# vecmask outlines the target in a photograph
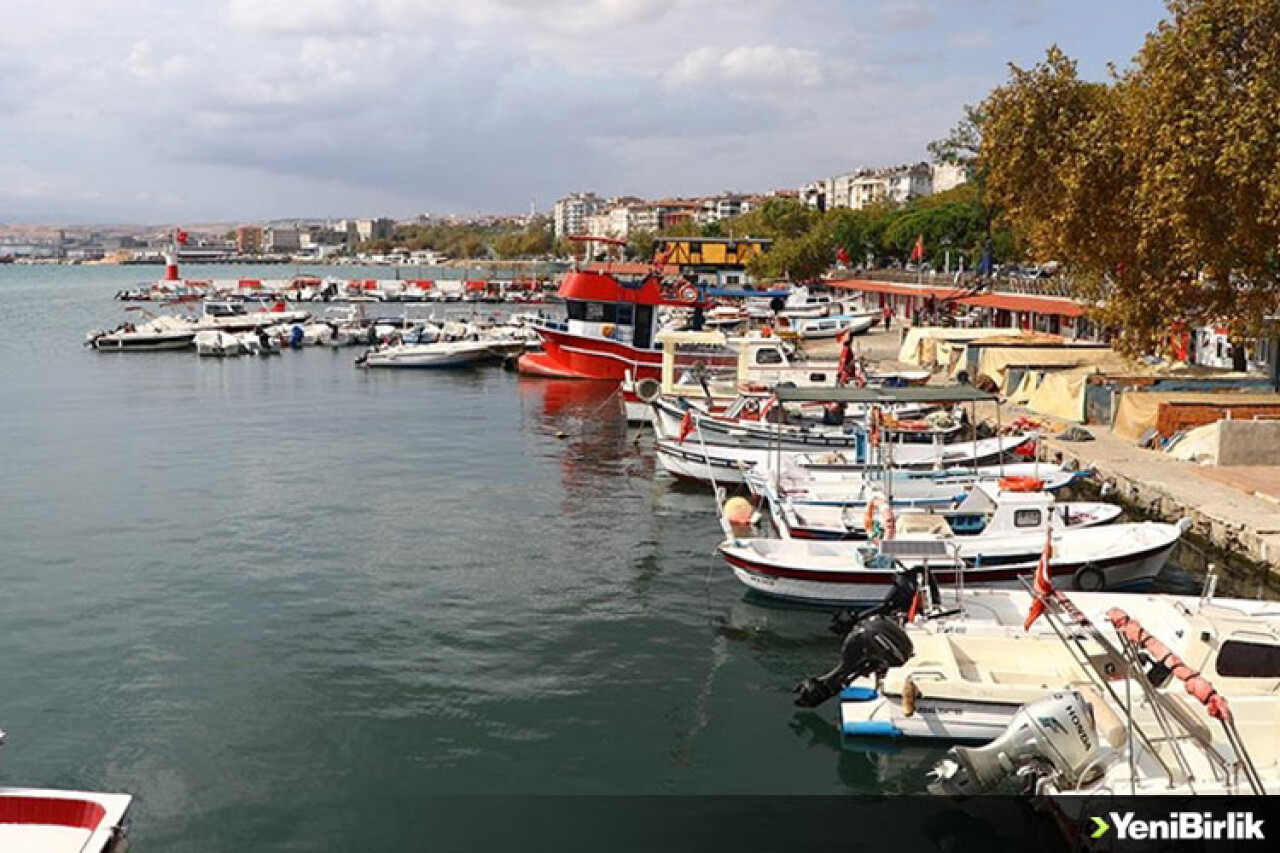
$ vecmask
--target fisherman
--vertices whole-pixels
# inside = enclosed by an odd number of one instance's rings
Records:
[[[823,425],[832,426],[843,426],[846,414],[846,403],[833,401],[824,404],[822,421]]]

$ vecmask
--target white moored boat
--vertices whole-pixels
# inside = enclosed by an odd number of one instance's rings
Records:
[[[964,796],[988,791],[1012,778],[1077,826],[1121,795],[1241,797],[1280,793],[1280,731],[1277,727],[1277,693],[1280,689],[1280,631],[1274,602],[1212,601],[1212,582],[1202,602],[1161,601],[1163,608],[1138,600],[1117,602],[1099,618],[1087,601],[1063,594],[1038,578],[1025,625],[1044,615],[1065,652],[1051,668],[1031,664],[1019,673],[1033,697],[1011,714],[1005,727],[983,746],[952,748],[929,772],[930,792]],[[989,686],[982,699],[1010,695],[997,674],[1025,661],[1015,642],[977,650],[982,664],[966,657],[960,679],[982,675]],[[938,669],[939,678],[916,688],[914,680],[904,683],[903,703],[917,712],[930,694],[945,698],[955,682]],[[901,666],[906,649],[911,640],[899,642],[892,666]],[[887,667],[861,668],[863,674],[887,672]],[[883,631],[901,641],[904,635],[887,626]],[[1170,816],[1161,806],[1150,806],[1160,818]],[[1236,800],[1226,800],[1223,808],[1239,808]],[[1223,833],[1213,837],[1264,837]],[[1103,833],[1111,827],[1094,817]]]
[[[744,483],[745,472],[757,466],[776,464],[793,464],[845,473],[879,469],[878,463],[858,461],[857,454],[822,453],[788,450],[777,451],[756,447],[726,446],[704,442],[695,431],[682,441],[677,438],[658,438],[654,443],[656,457],[663,469],[677,478],[709,483],[738,485]],[[994,464],[1003,457],[1034,445],[1036,434],[1006,436],[938,445],[920,444],[894,445],[893,460],[896,469],[912,469],[969,468]]]
[[[246,354],[248,350],[245,344],[238,335],[229,332],[216,330],[202,330],[195,335],[194,342],[198,355],[209,357],[231,357]]]
[[[1033,596],[1025,589],[986,589],[957,594],[953,606],[949,592],[942,592],[944,615],[903,625],[914,650],[908,661],[885,672],[878,681],[866,677],[853,680],[839,696],[841,731],[848,736],[987,741],[1001,734],[1021,706],[1041,698],[1046,692],[1079,686],[1090,680],[1085,661],[1062,643],[1045,620],[1036,622],[1029,631],[1024,626]],[[1112,608],[1123,608],[1155,634],[1169,637],[1173,651],[1216,677],[1219,690],[1232,695],[1271,695],[1280,689],[1280,668],[1256,668],[1249,673],[1223,677],[1219,661],[1224,646],[1230,662],[1233,643],[1256,643],[1261,638],[1280,650],[1280,603],[1229,599],[1208,600],[1163,594],[1071,593],[1071,601],[1090,621],[1101,625]],[[1104,654],[1095,642],[1087,645],[1088,654],[1097,659]]]
[[[867,539],[868,508],[885,502],[906,526],[925,527],[961,535],[991,535],[997,532],[1013,533],[1041,527],[1050,516],[1063,528],[1102,526],[1116,521],[1122,512],[1119,506],[1100,502],[1055,502],[1053,495],[1043,490],[1044,480],[1028,478],[979,479],[970,475],[968,484],[958,488],[952,480],[922,478],[890,481],[894,495],[887,497],[882,483],[865,478],[856,491],[826,491],[804,495],[778,492],[767,478],[750,471],[746,484],[767,503],[772,524],[783,539],[830,540]]]
[[[868,508],[885,503],[901,522],[900,528],[930,529],[962,535],[990,535],[997,532],[1024,533],[1042,527],[1047,518],[1063,528],[1088,528],[1109,524],[1120,518],[1120,506],[1093,501],[1056,502],[1051,493],[1043,492],[1043,480],[1024,478],[976,479],[958,493],[951,483],[932,483],[924,479],[897,484],[893,497],[887,497],[880,485],[869,479],[858,492],[833,499],[833,492],[816,499],[777,493],[767,479],[748,473],[748,486],[767,501],[772,524],[783,539],[867,539]]]
[[[96,350],[115,352],[180,350],[190,348],[198,330],[194,324],[185,318],[163,314],[138,324],[125,323],[110,331],[96,331],[89,334],[86,342]]]
[[[912,554],[936,551],[937,543],[945,543],[950,554],[943,560],[933,559],[932,572],[940,583],[977,587],[1017,587],[1019,577],[1033,574],[1043,551],[1045,538],[1043,517],[1039,525],[1025,533],[998,531],[956,538],[943,523],[924,533],[905,533],[884,544],[883,550],[861,543],[729,537],[718,549],[743,585],[760,594],[788,601],[822,605],[858,606],[880,601],[889,590],[899,568],[923,565],[929,558]],[[1154,579],[1167,561],[1183,530],[1181,525],[1143,522],[1054,530],[1050,572],[1066,589],[1113,590],[1145,587]]]
[[[464,340],[460,341],[443,341],[425,344],[395,344],[370,350],[357,360],[356,365],[371,368],[440,368],[468,366],[497,358],[493,346],[487,341]]]
[[[132,799],[131,795],[72,791],[18,788],[0,788],[0,849],[8,853],[123,853],[129,847],[124,823]]]
[[[837,314],[825,317],[807,318],[798,319],[792,322],[791,329],[801,340],[817,340],[834,338],[842,334],[859,335],[866,333],[876,322],[880,315],[878,311],[857,312],[859,313]]]
[[[128,843],[126,818],[132,799],[132,795],[0,786],[0,851],[7,853],[125,853]],[[5,734],[0,731],[0,744],[4,741]]]

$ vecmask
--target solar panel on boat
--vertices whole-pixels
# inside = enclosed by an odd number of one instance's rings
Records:
[[[880,545],[881,553],[892,557],[921,558],[942,557],[950,557],[950,550],[947,542],[939,540],[891,540],[884,540]]]

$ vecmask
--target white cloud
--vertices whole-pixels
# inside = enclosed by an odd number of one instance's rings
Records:
[[[253,36],[338,35],[368,30],[380,24],[379,3],[375,0],[226,0],[225,15],[227,22],[233,30]]]
[[[152,43],[149,38],[143,38],[133,44],[125,61],[125,68],[134,76],[143,80],[172,80],[182,76],[190,69],[190,60],[182,54],[174,54],[157,61]]]
[[[143,0],[45,0],[23,8],[21,27],[0,28],[0,161],[25,169],[0,175],[0,195],[29,199],[52,210],[74,210],[76,193],[92,186],[102,211],[112,204],[144,218],[174,186],[196,216],[338,215],[357,206],[367,213],[524,208],[532,195],[543,205],[572,188],[655,195],[784,185],[853,167],[922,157],[924,143],[952,125],[961,104],[977,100],[1005,74],[1004,61],[1038,53],[1061,29],[1077,19],[1160,5],[1160,0],[1081,0],[1067,12],[1040,0],[1027,0],[1051,25],[1014,29],[1019,0],[456,0],[223,0],[201,4]],[[937,21],[931,39],[887,25],[886,10],[927,9]],[[1089,26],[1078,37],[1091,48],[1116,30]],[[1130,42],[1096,47],[1122,59]],[[903,61],[908,50],[927,50],[924,60]]]
[[[738,46],[727,49],[705,46],[692,51],[679,60],[663,77],[669,90],[686,86],[701,87],[728,84],[740,92],[749,93],[753,90],[772,91],[779,89],[811,88],[822,84],[825,77],[821,60],[814,51],[768,44]]]

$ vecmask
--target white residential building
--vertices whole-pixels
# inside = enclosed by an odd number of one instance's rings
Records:
[[[696,216],[697,221],[702,224],[709,224],[738,216],[749,211],[752,206],[750,199],[744,195],[727,193],[719,196],[703,199],[701,203],[701,207]]]
[[[801,201],[808,207],[812,209],[825,210],[832,205],[834,190],[834,179],[820,179],[809,183],[802,187],[799,194]]]
[[[571,235],[587,233],[587,218],[597,214],[604,206],[604,202],[593,193],[576,193],[559,200],[555,203],[553,210],[554,231],[556,239],[562,239]]]
[[[933,163],[932,168],[932,193],[942,193],[968,182],[968,170],[966,166],[958,164],[942,163]]]
[[[284,226],[276,225],[266,229],[263,238],[263,249],[270,254],[289,254],[298,251],[301,247],[301,236],[300,229],[296,226]]]
[[[883,200],[901,204],[913,198],[933,194],[934,188],[931,168],[927,162],[881,169],[860,169],[809,183],[801,191],[801,197],[808,206],[821,209],[843,208],[862,209]]]

